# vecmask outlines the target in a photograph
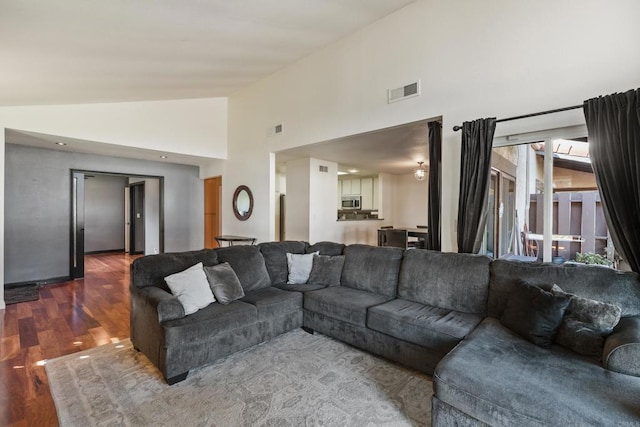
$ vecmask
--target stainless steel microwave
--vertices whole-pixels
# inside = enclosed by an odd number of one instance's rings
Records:
[[[355,210],[361,209],[361,196],[343,196],[342,198],[341,209],[344,210],[352,209]]]

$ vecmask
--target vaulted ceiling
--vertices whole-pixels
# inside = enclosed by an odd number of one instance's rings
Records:
[[[0,4],[0,106],[84,103],[223,97],[265,77],[412,2],[413,0],[105,0],[3,0]]]

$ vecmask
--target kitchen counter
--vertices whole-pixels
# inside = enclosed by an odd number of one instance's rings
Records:
[[[378,221],[383,219],[378,217],[378,211],[364,210],[337,210],[337,221],[366,221],[371,220]]]

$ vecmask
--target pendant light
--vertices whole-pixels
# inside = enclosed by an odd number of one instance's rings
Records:
[[[421,161],[422,162],[418,162],[419,166],[414,172],[414,176],[416,180],[420,181],[424,180],[426,175],[426,171],[423,165],[425,163]]]

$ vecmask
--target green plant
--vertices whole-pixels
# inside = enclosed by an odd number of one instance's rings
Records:
[[[582,263],[587,264],[591,264],[611,266],[613,264],[604,256],[599,254],[593,253],[580,253],[579,251],[576,255],[576,261]]]

